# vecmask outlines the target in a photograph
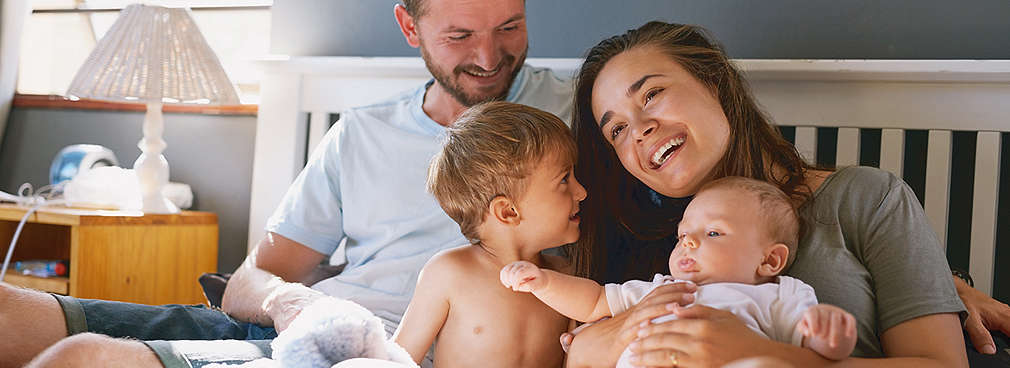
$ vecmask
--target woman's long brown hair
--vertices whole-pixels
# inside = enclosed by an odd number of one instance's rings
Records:
[[[712,174],[713,178],[729,176],[743,176],[773,183],[791,197],[801,201],[809,199],[809,189],[803,184],[805,172],[812,167],[803,160],[793,145],[783,138],[756,103],[747,84],[719,45],[712,41],[701,27],[654,21],[620,35],[606,39],[590,49],[576,79],[573,118],[573,130],[579,149],[575,176],[585,184],[589,196],[581,204],[581,235],[571,252],[576,274],[603,282],[633,278],[650,278],[653,273],[667,273],[667,257],[673,246],[671,239],[689,199],[665,198],[653,191],[624,169],[611,145],[605,140],[592,112],[592,88],[601,70],[614,56],[631,49],[641,47],[655,47],[674,60],[717,96],[730,125],[729,146]],[[773,175],[771,167],[778,167],[778,175]],[[607,255],[623,259],[608,259]]]

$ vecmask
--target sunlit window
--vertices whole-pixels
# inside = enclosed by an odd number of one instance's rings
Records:
[[[33,13],[25,23],[19,69],[18,92],[24,94],[63,95],[80,66],[117,17],[118,10],[138,0],[32,0]],[[208,43],[217,55],[238,92],[242,103],[258,103],[260,74],[251,61],[267,54],[269,50],[271,0],[160,0],[146,3],[171,7],[190,7],[194,19]]]

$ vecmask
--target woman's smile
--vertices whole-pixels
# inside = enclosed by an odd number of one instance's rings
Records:
[[[686,134],[681,134],[669,139],[659,147],[653,150],[651,157],[648,161],[652,169],[659,169],[674,156],[684,144],[687,138]]]

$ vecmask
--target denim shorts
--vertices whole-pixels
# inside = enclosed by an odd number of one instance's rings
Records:
[[[270,341],[278,335],[273,328],[235,320],[219,310],[211,309],[203,305],[172,305],[154,306],[101,300],[81,299],[53,294],[65,313],[68,335],[89,332],[121,338],[130,338],[140,340],[152,349],[167,368],[184,367],[200,367],[214,363],[237,364],[271,356]]]

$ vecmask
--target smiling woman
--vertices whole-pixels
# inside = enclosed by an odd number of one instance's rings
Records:
[[[818,293],[818,302],[836,305],[853,314],[858,328],[853,357],[874,358],[868,365],[929,364],[936,366],[967,366],[957,317],[966,317],[939,243],[912,191],[899,177],[878,169],[855,167],[828,171],[811,166],[762,113],[745,80],[717,43],[700,27],[651,21],[638,28],[600,42],[590,50],[577,78],[573,124],[580,147],[577,176],[585,179],[589,192],[583,211],[582,237],[576,247],[576,268],[599,278],[609,268],[620,268],[630,259],[657,258],[670,250],[676,225],[686,213],[682,207],[706,184],[727,176],[743,176],[776,186],[789,197],[805,227],[789,275],[808,283]],[[761,339],[725,309],[698,304],[682,309],[670,305],[695,301],[681,291],[658,289],[626,312],[586,329],[570,348],[570,362],[613,362],[621,351],[596,344],[631,345],[633,364],[667,367],[673,360],[684,366],[720,366],[736,359],[763,354],[788,360],[796,366],[812,366],[826,363],[786,341]],[[651,319],[674,311],[679,319],[650,325]],[[634,263],[635,272],[660,273],[662,268]],[[911,342],[926,332],[933,337],[929,342]],[[626,236],[623,243],[608,237],[607,231]],[[590,257],[600,257],[604,263],[594,263]],[[775,216],[764,210],[760,216]]]

